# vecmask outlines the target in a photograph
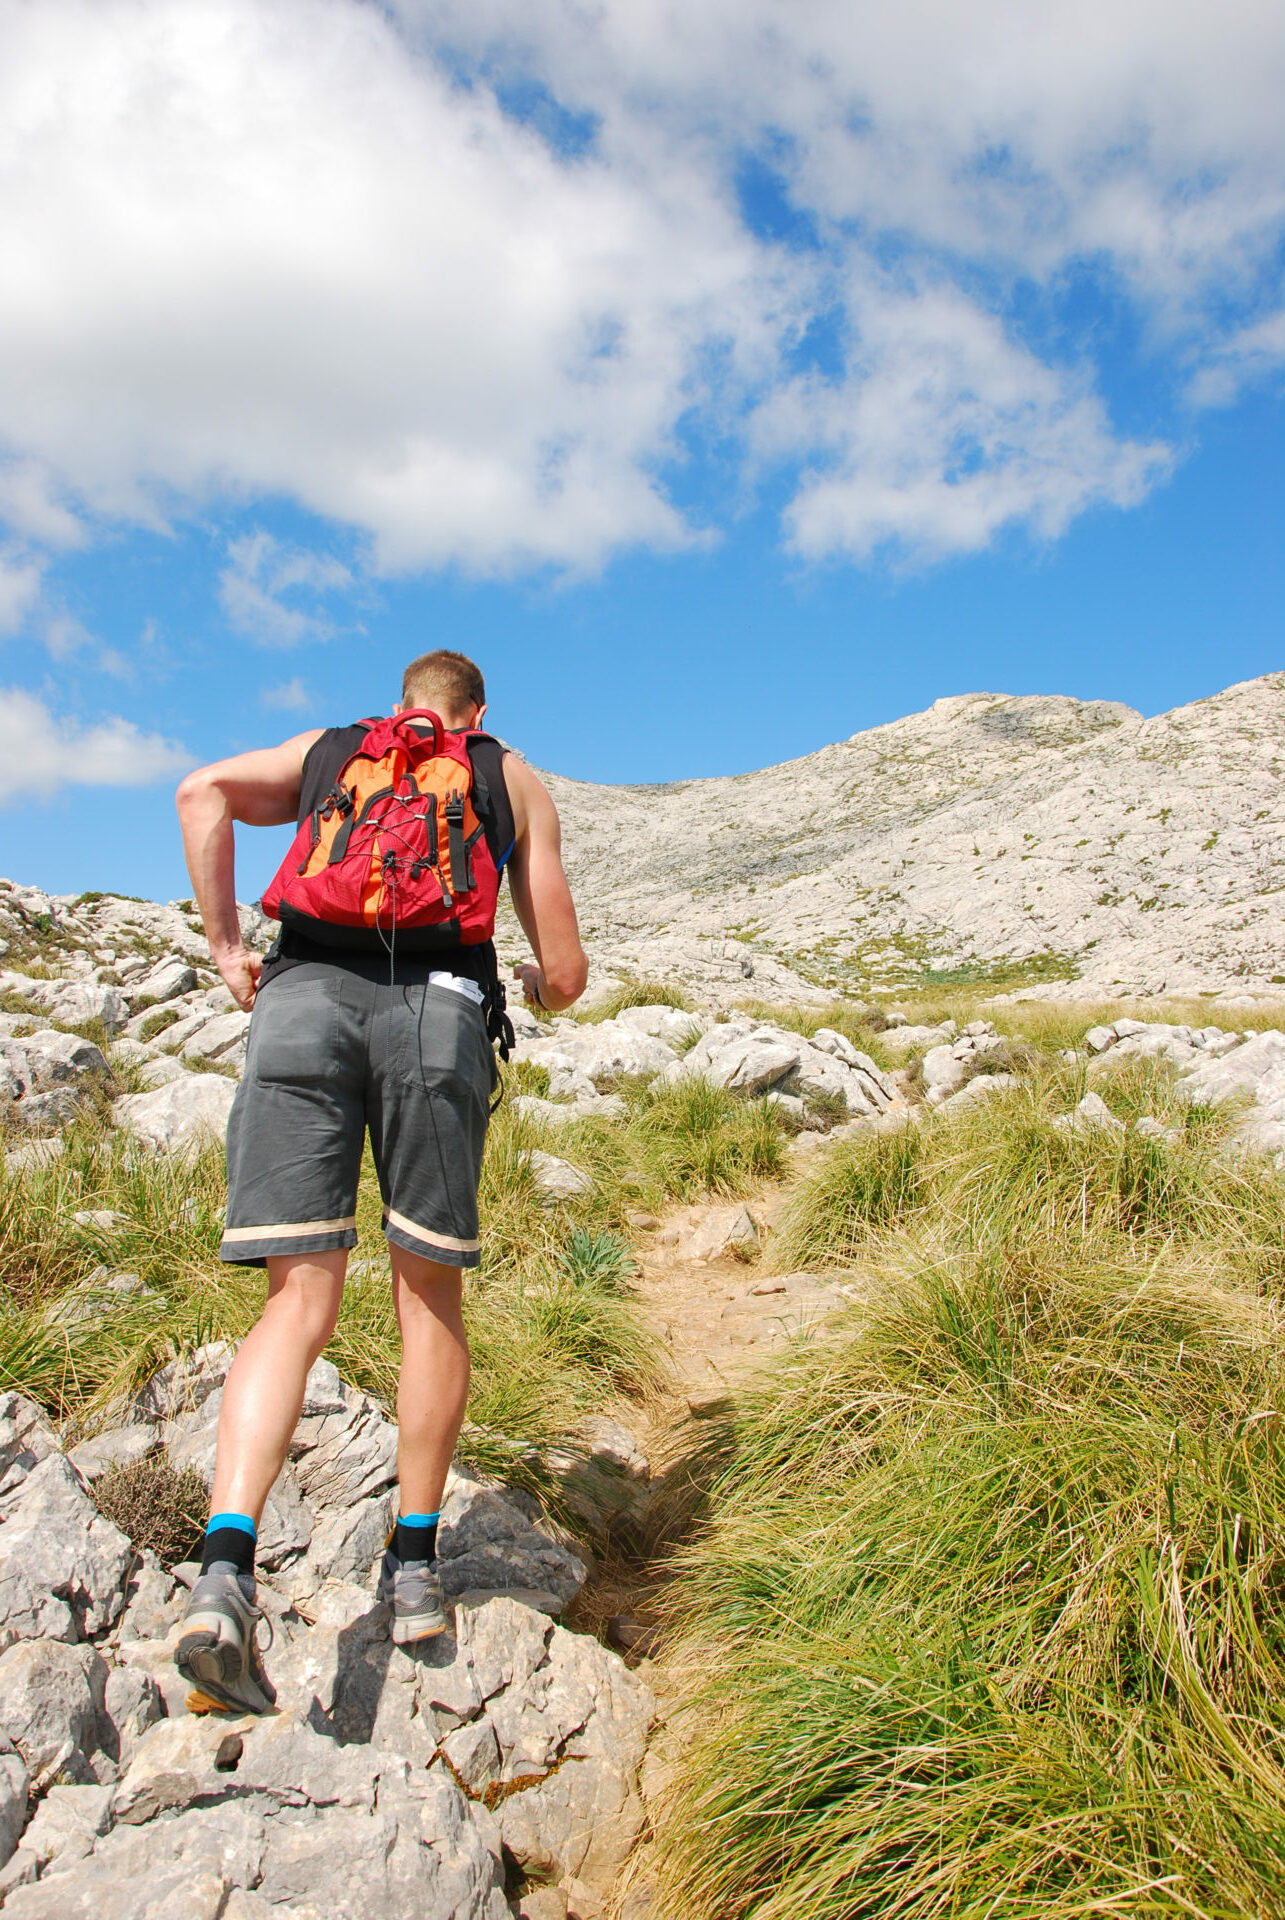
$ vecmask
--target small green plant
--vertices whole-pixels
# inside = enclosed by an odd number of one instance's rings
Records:
[[[181,1016],[179,1010],[169,1005],[162,1005],[146,1019],[139,1030],[140,1038],[145,1042],[153,1040],[169,1028],[178,1022]]]
[[[627,1241],[620,1235],[578,1227],[573,1230],[565,1247],[560,1249],[556,1257],[558,1269],[576,1285],[620,1297],[629,1293],[638,1268]]]
[[[843,1094],[823,1089],[808,1092],[804,1097],[805,1120],[817,1124],[819,1130],[827,1131],[832,1128],[846,1123],[852,1117]]]

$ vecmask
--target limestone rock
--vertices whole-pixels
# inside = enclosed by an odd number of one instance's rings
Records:
[[[255,1913],[251,1895],[267,1914],[313,1913],[337,1920],[509,1920],[495,1824],[482,1808],[473,1808],[442,1769],[411,1774],[405,1760],[367,1746],[343,1747],[297,1720],[284,1716],[255,1722],[162,1722],[145,1737],[112,1802],[116,1825],[71,1872],[55,1873],[13,1897],[20,1916],[118,1915],[149,1910],[143,1903],[154,1886],[164,1891],[173,1913],[206,1911],[193,1903],[205,1882],[218,1893],[209,1914]],[[113,1881],[132,1882],[134,1909],[111,1905]]]
[[[949,1110],[953,1113],[991,1095],[1008,1091],[1017,1086],[1019,1082],[1016,1075],[1005,1072],[977,1074],[939,1103],[939,1111]]]
[[[576,1597],[589,1574],[584,1562],[536,1528],[512,1502],[460,1474],[454,1477],[443,1505],[438,1535],[439,1570],[443,1591],[448,1597],[505,1592],[516,1588],[544,1596],[550,1611],[559,1612]]]
[[[225,1061],[238,1052],[243,1060],[245,1041],[252,1015],[240,1009],[215,1016],[204,1022],[183,1046],[182,1051],[186,1058]]]
[[[140,1076],[148,1089],[159,1088],[187,1078],[189,1070],[178,1060],[162,1054],[145,1061],[139,1069]]]
[[[696,1218],[689,1229],[680,1233],[675,1250],[679,1258],[696,1262],[707,1262],[724,1257],[737,1248],[752,1248],[758,1244],[758,1230],[747,1208],[742,1203],[721,1207],[712,1207],[696,1210]]]
[[[37,1132],[69,1126],[76,1120],[82,1109],[82,1100],[77,1090],[69,1087],[58,1087],[42,1093],[29,1093],[18,1099],[11,1110],[12,1118],[20,1127]]]
[[[6,1862],[14,1851],[26,1820],[28,1780],[27,1768],[16,1750],[8,1743],[0,1742],[0,1867]]]
[[[679,1064],[684,1076],[703,1076],[715,1084],[745,1094],[762,1093],[790,1074],[799,1065],[805,1046],[799,1036],[786,1036],[781,1029],[752,1028],[746,1033],[738,1022],[730,1022],[711,1028]]]
[[[183,959],[169,958],[160,962],[140,978],[132,982],[129,990],[131,1003],[134,1007],[144,1000],[154,1004],[161,1004],[197,990],[197,979],[194,969]]]
[[[35,1639],[12,1645],[0,1657],[0,1731],[22,1756],[30,1775],[38,1775],[71,1745],[85,1771],[85,1780],[93,1780],[87,1764],[99,1746],[104,1717],[108,1667],[92,1647]]]
[[[552,1030],[523,1036],[517,1055],[549,1069],[552,1091],[583,1097],[583,1082],[593,1091],[607,1089],[623,1078],[651,1078],[676,1062],[678,1048],[711,1023],[706,1019],[666,1005],[627,1008],[612,1019],[592,1024],[580,1024],[567,1018],[556,1021]]]
[[[593,1187],[592,1177],[582,1168],[540,1149],[531,1149],[528,1158],[534,1180],[544,1205],[553,1206],[592,1191]]]
[[[125,1578],[133,1553],[127,1538],[95,1510],[74,1467],[60,1453],[52,1453],[26,1476],[16,1494],[4,1502],[4,1520],[0,1527],[0,1645],[7,1647],[15,1640],[46,1639],[73,1641],[101,1632],[113,1622],[123,1606]]]
[[[57,1450],[57,1442],[42,1410],[35,1402],[17,1392],[0,1393],[0,1511],[5,1503],[5,1496],[11,1493],[41,1461]]]
[[[1094,1092],[1088,1092],[1070,1114],[1058,1116],[1053,1123],[1060,1130],[1079,1134],[1101,1133],[1121,1135],[1125,1132],[1124,1125],[1112,1113],[1100,1096]]]
[[[68,1457],[85,1480],[91,1484],[110,1468],[129,1465],[154,1451],[159,1443],[158,1429],[152,1425],[140,1424],[116,1428],[82,1442],[72,1449]]]
[[[110,1827],[112,1787],[94,1784],[59,1784],[48,1788],[22,1838],[22,1849],[33,1856],[39,1872],[44,1872],[55,1860],[67,1865],[90,1855],[95,1843]]]
[[[10,1077],[11,1094],[15,1097],[25,1094],[87,1085],[94,1081],[111,1082],[111,1070],[105,1055],[96,1044],[77,1035],[48,1029],[20,1038],[12,1038],[0,1043],[0,1057]]]
[[[396,1428],[374,1401],[342,1381],[332,1363],[323,1359],[315,1363],[308,1376],[303,1412],[291,1444],[291,1457],[301,1488],[314,1508],[332,1506],[346,1509],[391,1485],[396,1477]]]
[[[649,1476],[649,1463],[639,1444],[636,1435],[617,1421],[604,1415],[597,1415],[581,1423],[580,1433],[588,1446],[590,1458],[644,1482]]]
[[[498,1734],[504,1779],[532,1778],[532,1785],[505,1798],[498,1807],[503,1841],[525,1870],[562,1879],[577,1878],[602,1887],[617,1873],[641,1829],[644,1814],[636,1782],[656,1704],[645,1682],[599,1642],[555,1627],[546,1644],[543,1660],[525,1676],[518,1665],[503,1693],[488,1704],[488,1715]]]
[[[91,1021],[100,1021],[109,1032],[121,1028],[128,1017],[129,1008],[124,995],[118,988],[85,981],[53,981],[40,983],[40,991],[31,997],[51,1018],[66,1026],[83,1025]]]
[[[118,1643],[140,1640],[162,1640],[180,1616],[186,1591],[180,1588],[174,1577],[149,1550],[138,1556],[126,1588],[126,1604],[117,1626],[116,1635]]]
[[[957,1055],[952,1044],[940,1044],[930,1049],[924,1056],[922,1064],[923,1078],[930,1104],[940,1102],[963,1085],[966,1077],[964,1058]]]
[[[1265,1093],[1270,1097],[1278,1086],[1285,1092],[1285,1034],[1275,1030],[1267,1030],[1245,1041],[1232,1052],[1220,1057],[1200,1059],[1180,1080],[1180,1090],[1183,1098],[1191,1104],[1216,1105],[1240,1092],[1261,1099]]]
[[[180,1356],[161,1367],[135,1396],[129,1408],[133,1421],[155,1423],[170,1421],[202,1408],[221,1387],[234,1357],[234,1348],[222,1341],[207,1343],[187,1354]]]
[[[235,1083],[219,1074],[195,1074],[147,1092],[122,1098],[113,1106],[113,1117],[118,1125],[128,1128],[149,1145],[162,1149],[180,1149],[212,1139],[222,1141],[226,1134],[227,1120],[236,1090]]]
[[[861,975],[896,980],[924,967],[1066,955],[1076,995],[1195,990],[1235,983],[1264,993],[1285,969],[1285,928],[1278,908],[1284,841],[1279,765],[1285,744],[1285,680],[1275,672],[1163,715],[1145,718],[1115,703],[977,693],[938,701],[930,710],[855,735],[780,768],[656,787],[612,788],[547,776],[562,818],[567,868],[587,926],[596,976],[613,969],[674,981],[723,1006],[742,998],[813,1000]],[[727,927],[754,922],[753,942],[727,940]],[[1156,807],[1157,767],[1163,768],[1164,820]],[[1041,997],[1065,996],[1065,982],[1047,982]],[[800,860],[800,819],[807,819],[806,860]]]
[[[64,1143],[60,1137],[54,1136],[31,1141],[5,1152],[4,1159],[6,1175],[11,1178],[43,1171],[54,1164],[63,1155]]]

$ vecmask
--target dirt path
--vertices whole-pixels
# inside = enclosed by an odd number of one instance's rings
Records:
[[[662,1593],[672,1574],[672,1554],[696,1524],[709,1468],[705,1452],[721,1412],[775,1350],[811,1331],[851,1299],[851,1290],[805,1273],[776,1274],[766,1244],[788,1192],[788,1182],[761,1189],[745,1203],[759,1233],[758,1244],[701,1258],[690,1250],[718,1239],[721,1227],[741,1213],[742,1203],[710,1203],[678,1208],[636,1229],[640,1267],[636,1285],[650,1323],[665,1345],[670,1373],[662,1389],[645,1406],[621,1405],[609,1410],[635,1437],[650,1466],[649,1485],[634,1514],[624,1519],[571,1616],[576,1627],[603,1635],[635,1667],[645,1672],[657,1695],[658,1718],[642,1780],[647,1799],[660,1789],[681,1734],[682,1694],[667,1670],[662,1633]],[[606,1911],[622,1920],[646,1920],[646,1840],[630,1861],[616,1904]]]

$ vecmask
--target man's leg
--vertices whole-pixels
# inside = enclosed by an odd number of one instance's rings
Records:
[[[258,1524],[268,1494],[282,1468],[303,1403],[307,1373],[332,1336],[340,1306],[349,1251],[342,1250],[267,1258],[268,1297],[259,1320],[241,1345],[223,1388],[211,1512],[243,1514]]]
[[[275,1697],[255,1653],[253,1541],[267,1496],[283,1465],[302,1406],[308,1370],[329,1339],[338,1316],[348,1252],[339,1250],[267,1258],[268,1296],[262,1315],[242,1344],[225,1383],[221,1405],[211,1521],[202,1558],[202,1572],[191,1593],[175,1655],[178,1670],[194,1688],[188,1704],[195,1711],[267,1712]]]
[[[398,1400],[399,1517],[387,1544],[378,1590],[390,1609],[390,1631],[395,1642],[408,1644],[443,1631],[447,1623],[435,1564],[438,1514],[467,1399],[470,1360],[461,1309],[462,1270],[425,1259],[392,1242],[390,1246],[395,1306],[403,1344]]]
[[[397,1404],[400,1499],[402,1513],[434,1513],[439,1509],[467,1401],[470,1363],[462,1312],[462,1269],[426,1260],[390,1242],[394,1299],[403,1347]]]

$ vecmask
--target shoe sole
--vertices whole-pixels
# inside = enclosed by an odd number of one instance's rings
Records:
[[[448,1624],[441,1612],[400,1619],[393,1617],[390,1623],[390,1635],[395,1644],[404,1645],[423,1639],[437,1636],[445,1632]]]
[[[221,1638],[216,1629],[197,1627],[183,1633],[174,1655],[176,1669],[193,1689],[186,1704],[193,1713],[225,1712],[238,1715],[253,1714],[262,1715],[276,1712],[272,1704],[257,1705],[238,1696],[233,1690],[234,1683],[243,1677],[243,1660],[234,1643]]]

